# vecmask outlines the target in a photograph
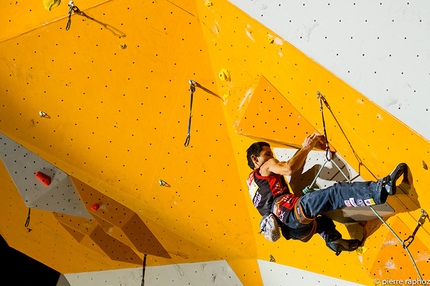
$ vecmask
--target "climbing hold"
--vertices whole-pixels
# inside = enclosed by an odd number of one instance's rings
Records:
[[[223,94],[223,100],[225,103],[228,99],[230,95],[230,93],[231,92],[227,91]]]
[[[367,250],[368,249],[364,246],[359,246],[356,251],[358,255],[363,255]]]
[[[42,118],[50,118],[50,117],[47,113],[43,111],[39,111],[39,116]]]
[[[170,187],[170,184],[169,184],[165,181],[161,179],[159,181],[159,185],[163,187]]]
[[[127,45],[125,44],[121,44],[119,45],[120,49],[126,49],[127,47]]]
[[[51,178],[47,175],[39,171],[36,174],[36,176],[44,185],[49,186],[51,182]]]
[[[219,73],[219,77],[221,81],[229,81],[231,80],[229,71],[228,70],[223,68]]]
[[[205,3],[204,3],[206,7],[208,7],[212,6],[212,2],[210,1],[205,1]]]
[[[271,45],[274,41],[274,40],[273,36],[269,35],[268,36],[268,41]]]
[[[99,204],[98,203],[94,203],[94,204],[90,206],[90,209],[93,211],[97,211],[99,208]]]
[[[61,0],[43,0],[43,4],[46,10],[50,11],[54,8],[60,5],[61,4]]]

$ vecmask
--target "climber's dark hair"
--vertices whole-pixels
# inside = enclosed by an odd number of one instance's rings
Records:
[[[248,166],[253,170],[255,167],[254,163],[252,160],[251,155],[253,155],[257,157],[260,156],[260,152],[261,152],[264,146],[266,146],[270,148],[270,144],[266,142],[254,142],[247,150],[247,154]]]

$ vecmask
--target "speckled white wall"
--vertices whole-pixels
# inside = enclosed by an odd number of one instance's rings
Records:
[[[170,265],[154,267],[147,267],[145,273],[145,281],[144,285],[150,286],[183,285],[197,285],[202,286],[206,285],[217,286],[239,286],[243,285],[226,261],[214,261],[210,262]],[[358,286],[358,284],[290,267],[285,266],[272,262],[262,261],[258,261],[262,275],[264,285],[275,286],[300,285],[301,282],[304,285],[337,286]],[[74,285],[85,286],[96,286],[141,285],[142,269],[136,268],[131,269],[127,269],[107,271],[67,274],[59,280],[58,286]]]
[[[306,271],[286,266],[281,265],[274,263],[260,260],[259,263],[260,269],[264,283],[264,285],[276,286],[299,285],[308,285],[331,286],[359,286],[359,284],[322,275],[313,273]]]
[[[91,218],[91,216],[86,209],[79,196],[69,176],[61,170],[3,134],[0,132],[0,161],[5,165],[19,192],[25,204],[30,208],[35,208],[70,215]],[[37,179],[38,171],[49,177],[49,183],[44,184],[41,180]]]
[[[229,0],[235,5],[292,44],[320,64],[427,139],[430,140],[430,74],[430,2],[425,0],[417,1],[398,0],[388,1],[376,1],[370,0],[360,1],[330,0],[324,1],[312,0],[290,1],[254,0]]]
[[[161,286],[174,285],[198,285],[241,286],[242,284],[234,272],[229,266],[226,261],[211,261],[213,262],[201,263],[176,264],[154,267],[146,267],[145,274],[144,285],[150,286],[163,285]],[[127,269],[107,271],[79,273],[73,274],[66,274],[65,276],[71,286],[78,285],[82,286],[87,285],[95,286],[142,285],[142,269],[136,268],[131,269]]]

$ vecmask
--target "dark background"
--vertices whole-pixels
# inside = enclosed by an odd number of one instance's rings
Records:
[[[60,275],[60,273],[35,260],[20,252],[8,246],[7,242],[0,235],[0,245],[1,265],[0,269],[1,277],[0,285],[38,286],[56,286]]]

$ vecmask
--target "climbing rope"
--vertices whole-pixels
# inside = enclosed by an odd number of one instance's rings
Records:
[[[317,173],[314,179],[310,185],[304,188],[303,193],[305,194],[311,191],[319,190],[316,188],[312,188],[312,187],[315,183],[321,172],[327,163],[330,162],[335,166],[344,177],[346,177],[346,176],[341,169],[332,159],[333,156],[329,146],[328,136],[327,136],[323,106],[323,101],[326,106],[329,106],[328,103],[322,94],[318,91],[317,93],[320,105],[320,111],[322,115],[322,119],[324,135],[326,143],[325,150],[325,155],[326,159],[321,167]]]
[[[188,132],[184,145],[186,147],[188,147],[190,142],[191,132],[191,127],[192,113],[193,97],[195,90],[196,85],[197,83],[195,81],[191,80],[189,80],[190,88],[189,87],[190,95],[190,108],[188,124]]]
[[[327,107],[333,116],[338,126],[347,140],[354,154],[358,161],[360,166],[363,165],[362,162],[353,148],[351,143],[346,136],[346,135],[341,126],[334,115],[327,101],[323,95],[318,91],[317,93],[320,104],[320,110],[322,115],[322,119],[325,139],[326,139],[326,159],[324,163],[316,175],[312,183],[303,190],[303,193],[319,189],[310,189],[315,183],[326,163],[329,162],[333,163],[342,174],[347,181],[351,184],[351,181],[339,167],[331,158],[331,152],[329,148],[328,139],[326,129],[322,102]],[[422,214],[414,231],[412,235],[407,238],[406,240],[402,240],[373,207],[374,206],[369,206],[372,211],[375,215],[389,230],[396,238],[400,242],[407,253],[421,281],[421,282],[425,284],[422,276],[416,264],[416,262],[409,250],[409,246],[414,239],[415,235],[418,230],[423,224],[426,218],[430,220],[428,214],[422,209]]]
[[[146,259],[147,255],[145,252],[143,260],[142,275],[141,286],[144,286],[145,270],[146,270]]]

